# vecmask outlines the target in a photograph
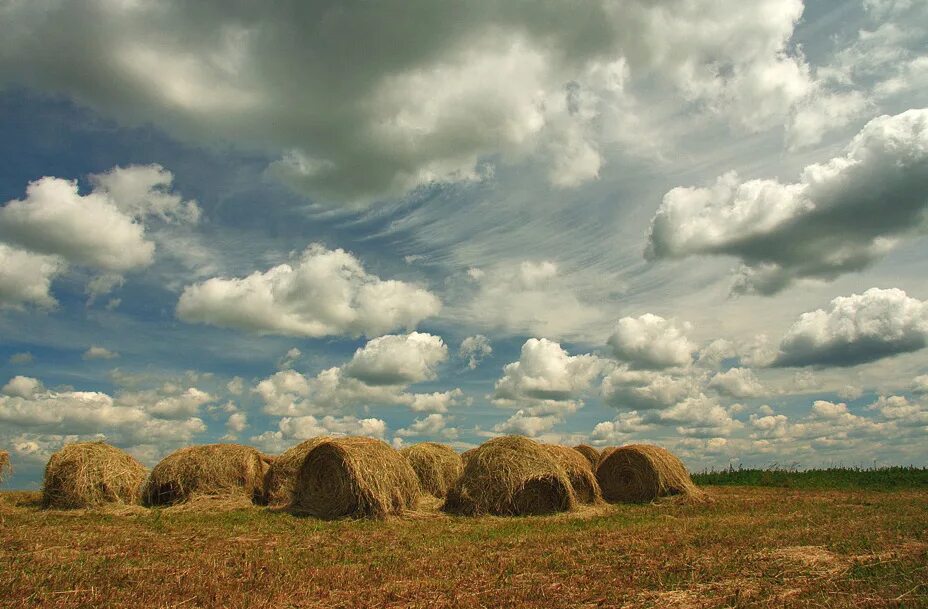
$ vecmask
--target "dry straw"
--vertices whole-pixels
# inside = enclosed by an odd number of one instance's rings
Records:
[[[266,457],[254,448],[233,444],[213,444],[183,448],[166,457],[152,470],[145,488],[143,499],[148,506],[172,505],[205,496],[245,497],[255,501],[262,501],[264,494],[264,478],[270,466]]]
[[[146,469],[135,459],[123,451],[102,442],[88,442],[67,445],[51,456],[45,470],[42,503],[43,507],[65,509],[98,507],[108,504],[138,504],[141,488],[146,476]]]
[[[544,445],[545,449],[555,458],[567,474],[576,497],[579,502],[588,504],[597,503],[602,499],[600,488],[590,463],[581,453],[572,448],[556,445]]]
[[[573,448],[582,455],[589,463],[594,472],[600,460],[601,454],[596,448],[585,444],[581,444]]]
[[[462,452],[460,456],[462,460],[462,464],[465,468],[470,459],[474,454],[479,447],[475,447]]]
[[[265,494],[269,505],[277,507],[289,506],[293,500],[293,494],[297,476],[304,460],[311,450],[324,441],[331,439],[327,436],[320,436],[305,441],[287,450],[273,460],[265,478]]]
[[[11,462],[8,451],[0,451],[0,484],[2,484],[8,476],[12,474],[12,467]]]
[[[405,448],[400,451],[412,467],[416,474],[423,492],[438,498],[444,498],[449,490],[460,477],[463,471],[462,457],[449,447],[438,443],[424,442]]]
[[[330,519],[346,517],[383,519],[415,507],[419,494],[419,483],[415,472],[405,458],[383,441],[364,437],[329,438],[311,450],[304,460],[298,473],[293,508],[321,518]]]
[[[443,510],[454,514],[469,515],[491,514],[499,516],[545,514],[574,510],[577,501],[568,475],[551,452],[532,440],[517,436],[505,436],[492,439],[480,446],[467,461],[462,476],[448,494]]]
[[[682,462],[667,450],[657,446],[640,444],[619,447],[604,455],[597,469],[596,473],[604,498],[610,502],[627,502],[638,503],[649,502],[659,497],[671,495],[681,495],[692,496],[699,493]]]

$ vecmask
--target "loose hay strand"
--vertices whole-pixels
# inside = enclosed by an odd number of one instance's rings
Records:
[[[492,439],[477,448],[467,461],[462,476],[450,491],[442,510],[461,515],[515,515],[548,514],[576,509],[577,499],[568,475],[555,457],[541,445],[527,438],[516,436],[505,436]]]
[[[297,479],[293,508],[324,519],[333,519],[346,517],[384,519],[414,508],[418,499],[420,488],[416,474],[406,459],[383,441],[364,437],[329,438],[311,450],[302,463]]]
[[[42,503],[43,507],[66,509],[98,507],[108,504],[118,504],[133,505],[139,502],[141,489],[147,473],[145,468],[129,454],[102,442],[87,442],[67,445],[51,456],[45,470]]]
[[[187,501],[204,496],[246,497],[253,501],[263,502],[265,475],[269,468],[267,458],[254,448],[235,444],[212,444],[182,448],[166,457],[152,470],[144,491],[144,503],[149,506],[165,506]]]
[[[697,496],[701,493],[693,483],[682,461],[667,450],[653,445],[638,444],[616,448],[604,456],[597,469],[596,476],[606,501],[615,502],[646,503],[660,497],[672,495]]]
[[[276,507],[288,506],[292,504],[296,480],[301,466],[309,452],[322,442],[329,440],[330,436],[319,436],[307,440],[283,452],[273,460],[264,480],[265,495],[269,506]]]
[[[423,492],[438,498],[444,498],[449,490],[463,473],[463,462],[461,456],[448,446],[431,442],[424,442],[404,448],[400,451],[412,467],[416,474]]]

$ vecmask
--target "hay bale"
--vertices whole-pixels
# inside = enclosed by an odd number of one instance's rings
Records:
[[[602,498],[600,488],[590,463],[581,453],[572,448],[556,445],[544,445],[544,447],[558,462],[567,474],[576,497],[580,503],[591,504],[599,502]]]
[[[671,495],[694,495],[698,492],[682,462],[668,451],[658,446],[639,444],[616,448],[603,457],[596,471],[596,476],[602,490],[603,496],[608,502],[625,502],[638,503],[649,502],[659,497]]]
[[[451,448],[441,444],[430,442],[423,442],[403,449],[400,451],[410,464],[417,475],[422,491],[438,498],[444,498],[449,490],[461,475],[463,471],[463,465],[462,458]]]
[[[0,485],[12,474],[12,467],[11,462],[8,451],[0,451]]]
[[[584,444],[579,445],[572,448],[581,454],[590,464],[592,470],[595,471],[596,467],[597,467],[601,457],[600,452],[594,447]]]
[[[264,498],[264,478],[269,465],[258,450],[245,446],[233,444],[213,444],[182,448],[163,459],[152,471],[144,490],[144,503],[149,506],[171,505],[203,496],[223,496],[230,497],[243,496],[259,503]]]
[[[102,442],[86,442],[67,445],[51,456],[45,470],[42,497],[42,507],[64,509],[98,507],[107,504],[135,504],[139,502],[141,489],[147,473],[145,467],[130,455],[119,449]]]
[[[492,439],[477,448],[467,461],[462,476],[449,492],[443,510],[451,513],[463,515],[520,515],[547,514],[575,509],[577,501],[569,477],[552,453],[536,442],[520,436],[505,436]]]
[[[302,463],[297,478],[293,504],[293,508],[321,518],[330,519],[346,517],[383,519],[415,507],[419,494],[419,482],[414,471],[406,459],[383,441],[364,437],[328,438],[311,450]]]
[[[289,506],[293,501],[293,495],[297,476],[304,460],[311,450],[324,441],[332,439],[328,436],[320,436],[307,440],[287,450],[274,459],[264,479],[265,494],[268,505],[278,507]]]
[[[467,463],[474,454],[479,447],[475,447],[462,452],[460,456],[462,460],[462,465],[466,467]]]

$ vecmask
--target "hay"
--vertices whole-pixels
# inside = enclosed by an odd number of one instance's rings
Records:
[[[644,503],[667,495],[695,495],[699,493],[682,462],[667,450],[657,446],[640,444],[624,446],[613,450],[604,456],[597,469],[596,473],[604,498],[610,502]]]
[[[462,458],[451,448],[441,444],[429,442],[424,442],[405,448],[400,451],[410,464],[417,475],[422,491],[438,498],[444,498],[449,490],[460,477],[463,471],[463,465]]]
[[[600,488],[590,463],[582,454],[575,449],[557,445],[544,445],[545,449],[555,458],[567,474],[576,497],[580,503],[591,504],[601,501],[602,497]]]
[[[406,459],[383,441],[364,437],[331,438],[317,445],[306,457],[298,473],[293,504],[294,509],[322,518],[329,519],[346,517],[383,519],[415,507],[419,494],[419,482],[414,471]]]
[[[599,463],[601,456],[600,452],[593,447],[585,444],[581,444],[572,448],[581,454],[590,464],[591,468],[594,472]]]
[[[121,450],[101,442],[87,442],[67,445],[51,456],[45,470],[42,503],[42,507],[67,509],[98,507],[108,504],[138,504],[141,488],[146,476],[146,469],[134,458]]]
[[[265,494],[268,505],[276,507],[289,506],[293,500],[293,494],[297,476],[304,460],[308,453],[320,443],[332,438],[325,436],[320,436],[305,441],[287,450],[274,459],[270,466],[264,481]]]
[[[0,451],[0,485],[12,474],[12,467],[11,462],[8,451]]]
[[[262,501],[264,494],[264,478],[269,466],[260,452],[253,448],[234,444],[214,444],[188,447],[176,451],[162,460],[151,472],[143,494],[144,503],[149,506],[160,506],[171,505],[204,496],[246,497],[253,501]]]
[[[552,453],[536,442],[520,436],[505,436],[492,439],[480,446],[467,461],[462,476],[448,494],[443,510],[454,514],[467,515],[489,514],[502,516],[511,515],[549,514],[575,509],[577,501],[569,477]]]
[[[465,468],[468,462],[477,450],[478,447],[474,447],[476,448],[469,449],[461,453],[460,456],[462,460],[462,464]]]

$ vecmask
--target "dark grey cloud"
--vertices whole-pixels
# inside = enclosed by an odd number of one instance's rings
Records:
[[[798,182],[784,183],[771,179],[741,181],[734,172],[721,176],[713,186],[696,188],[676,188],[667,193],[651,225],[646,257],[653,259],[671,259],[699,255],[728,255],[738,257],[744,264],[733,288],[736,293],[774,294],[801,278],[831,280],[844,273],[862,270],[887,253],[899,240],[924,228],[928,206],[928,109],[915,109],[893,116],[881,116],[869,122],[849,144],[844,155],[805,168]]]

